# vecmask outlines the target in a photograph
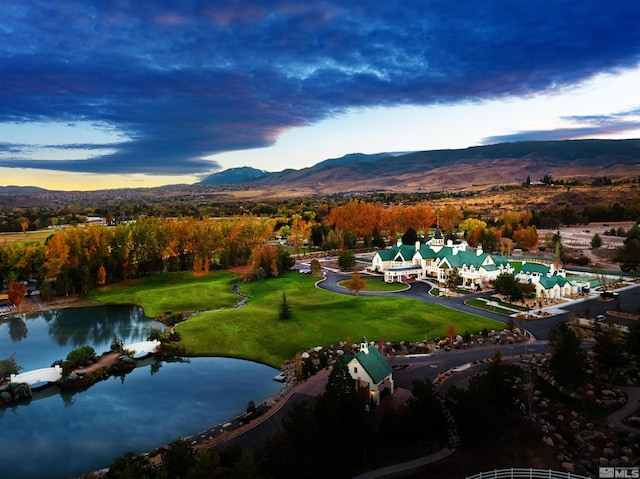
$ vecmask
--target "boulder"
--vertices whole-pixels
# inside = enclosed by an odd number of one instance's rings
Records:
[[[567,472],[570,473],[575,473],[575,468],[573,463],[567,462],[562,462],[561,465],[562,469]]]

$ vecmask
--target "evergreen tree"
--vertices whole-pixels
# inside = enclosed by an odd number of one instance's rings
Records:
[[[353,267],[356,263],[356,259],[354,253],[347,250],[343,250],[339,255],[338,259],[338,263],[339,267],[343,270],[347,270]]]
[[[279,313],[279,319],[283,320],[290,319],[292,313],[291,311],[291,307],[287,301],[286,294],[283,290],[282,296],[282,300],[280,304]]]
[[[601,237],[597,232],[592,238],[590,244],[590,245],[592,249],[597,249],[601,247],[603,242]]]
[[[416,231],[413,227],[409,227],[404,233],[402,236],[402,244],[407,245],[415,245],[415,244],[418,240],[417,232]]]
[[[581,341],[574,331],[565,323],[560,323],[550,330],[548,339],[552,350],[552,357],[550,363],[550,370],[554,377],[563,383],[575,386],[582,385],[584,381],[585,375],[584,367],[585,363],[586,353],[581,347]]]

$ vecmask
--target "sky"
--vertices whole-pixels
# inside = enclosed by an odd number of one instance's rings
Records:
[[[326,159],[350,154],[460,148],[509,141],[593,138],[640,138],[640,2],[633,0],[465,0],[357,1],[275,0],[219,1],[197,0],[55,0],[0,0],[0,186],[17,185],[62,190],[144,187],[196,182],[212,173],[244,165],[268,171],[305,168]]]

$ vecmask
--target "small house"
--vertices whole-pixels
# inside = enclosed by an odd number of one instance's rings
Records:
[[[363,337],[359,352],[347,359],[347,365],[351,376],[356,383],[356,388],[359,390],[366,388],[369,392],[370,399],[376,406],[380,404],[380,397],[383,392],[393,394],[394,390],[394,383],[392,375],[392,368],[375,346],[370,346],[366,338]]]

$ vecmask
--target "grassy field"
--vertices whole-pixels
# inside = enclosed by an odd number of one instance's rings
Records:
[[[240,298],[231,292],[233,283],[242,280],[238,275],[225,271],[213,271],[205,276],[196,276],[191,272],[171,273],[151,276],[138,280],[132,280],[103,287],[90,292],[87,297],[104,304],[135,304],[144,308],[145,314],[149,317],[158,317],[166,311],[181,312],[190,312],[229,307],[233,307]]]
[[[39,243],[44,244],[47,238],[52,235],[55,234],[56,230],[51,230],[47,229],[45,230],[29,231],[24,233],[20,232],[16,232],[0,233],[0,245],[12,242],[29,242],[34,241]]]
[[[327,292],[315,287],[316,277],[291,273],[279,278],[242,284],[240,290],[250,296],[244,308],[233,308],[239,298],[231,293],[232,284],[240,280],[239,276],[226,271],[215,271],[206,276],[196,277],[190,272],[157,275],[99,289],[87,296],[103,304],[136,304],[142,306],[148,316],[155,317],[166,311],[205,311],[175,326],[193,356],[225,356],[249,359],[278,367],[285,360],[293,358],[296,352],[320,345],[326,346],[350,339],[358,342],[363,335],[372,340],[412,341],[446,336],[448,324],[454,324],[457,333],[481,331],[485,326],[489,329],[501,329],[504,324],[435,305],[394,297],[358,297]],[[284,321],[278,319],[278,311],[284,293],[292,309],[292,318]]]
[[[400,283],[396,282],[392,283],[388,283],[384,282],[382,278],[369,278],[360,276],[362,277],[360,278],[366,282],[366,286],[362,291],[377,292],[388,292],[401,291],[407,289],[407,285]],[[341,281],[337,284],[344,287],[343,282],[345,281]]]
[[[193,355],[214,356],[222,355],[247,358],[275,366],[280,365],[284,360],[293,358],[296,352],[315,346],[326,346],[348,339],[359,341],[363,335],[372,340],[384,339],[393,341],[404,340],[410,341],[436,337],[445,337],[448,324],[454,324],[457,332],[479,332],[485,327],[489,329],[502,329],[504,324],[435,305],[393,297],[357,297],[326,292],[314,287],[315,277],[290,274],[280,278],[242,285],[241,290],[251,296],[245,308],[206,312],[179,324],[175,329],[182,335],[182,339]],[[278,310],[284,292],[292,309],[292,319],[278,320]]]

